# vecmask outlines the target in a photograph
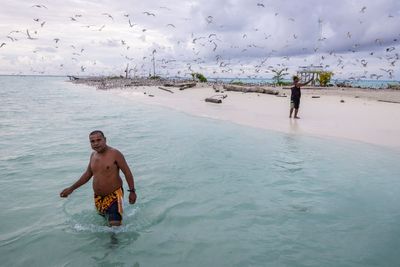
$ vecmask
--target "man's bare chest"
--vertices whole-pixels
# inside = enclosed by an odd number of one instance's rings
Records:
[[[93,157],[91,161],[91,167],[92,171],[94,174],[99,173],[104,173],[115,172],[118,170],[118,166],[117,163],[115,159],[110,157]]]

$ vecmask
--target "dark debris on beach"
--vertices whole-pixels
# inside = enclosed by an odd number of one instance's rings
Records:
[[[232,91],[239,91],[247,93],[253,92],[257,93],[278,94],[278,92],[274,90],[261,88],[259,84],[254,84],[248,83],[239,85],[220,82],[221,81],[210,81],[202,83],[189,79],[156,78],[142,77],[129,78],[117,77],[82,77],[68,76],[71,82],[77,84],[83,84],[95,87],[101,90],[107,90],[117,88],[124,88],[146,86],[155,86],[159,87],[163,86],[168,87],[179,87],[181,90],[193,87],[212,87],[217,93],[221,90]]]
[[[180,80],[176,80],[160,78],[155,79],[139,77],[140,78],[132,78],[110,77],[94,77],[78,78],[73,76],[69,76],[70,81],[76,84],[83,84],[96,87],[97,89],[106,90],[116,88],[134,87],[141,86],[161,86],[167,83],[181,83],[186,81]]]
[[[222,93],[225,91],[233,91],[245,93],[271,94],[280,97],[286,97],[290,91],[290,87],[278,87],[262,84],[239,84],[216,81],[209,81],[202,83],[192,79],[170,78],[137,77],[133,78],[115,77],[82,77],[68,76],[71,82],[77,84],[83,84],[94,87],[100,90],[121,89],[127,88],[153,86],[165,91],[173,92],[167,87],[174,87],[180,90],[191,88],[212,87],[216,93]],[[400,91],[398,86],[394,85],[387,89],[366,88],[342,87],[303,87],[305,93],[309,92],[312,95],[318,92],[318,94],[346,95],[357,98],[361,97],[381,101],[388,101],[400,103]]]

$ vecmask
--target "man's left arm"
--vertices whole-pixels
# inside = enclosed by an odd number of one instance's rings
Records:
[[[134,181],[133,175],[122,153],[118,151],[116,156],[116,160],[119,168],[120,168],[124,175],[129,188],[129,202],[130,204],[134,204],[136,201],[136,195]]]

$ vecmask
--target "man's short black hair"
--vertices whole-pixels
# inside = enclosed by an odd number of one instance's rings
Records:
[[[96,130],[92,131],[89,135],[90,136],[96,134],[101,134],[103,138],[105,138],[104,133],[100,130]]]

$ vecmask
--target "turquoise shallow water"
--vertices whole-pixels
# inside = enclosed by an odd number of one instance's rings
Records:
[[[397,266],[400,261],[400,179],[399,152],[360,143],[277,133],[245,127],[226,122],[191,116],[156,106],[150,106],[110,93],[68,83],[61,78],[31,77],[0,77],[0,198],[2,205],[0,212],[0,256],[2,266],[270,266]],[[138,190],[138,201],[136,205],[125,204],[124,226],[117,229],[107,227],[101,217],[96,214],[92,200],[92,191],[89,183],[76,191],[67,199],[58,198],[59,192],[78,178],[86,167],[91,152],[87,135],[92,129],[103,129],[108,139],[108,144],[122,151],[133,170]]]

